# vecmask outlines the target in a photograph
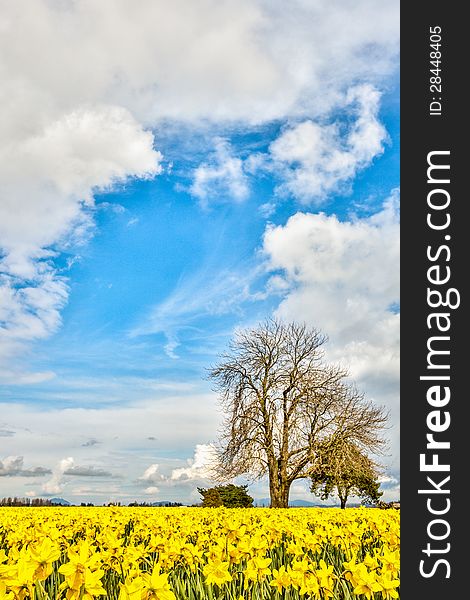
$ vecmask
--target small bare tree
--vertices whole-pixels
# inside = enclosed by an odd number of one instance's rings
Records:
[[[221,357],[221,362],[210,370],[210,376],[215,382],[226,417],[223,425],[218,451],[218,473],[222,480],[244,474],[257,478],[268,474],[272,507],[288,507],[290,485],[297,479],[309,477],[318,458],[318,450],[324,440],[350,441],[366,451],[379,452],[385,443],[379,434],[385,425],[387,417],[382,408],[373,405],[346,380],[348,373],[340,367],[325,364],[322,346],[327,339],[320,332],[297,323],[286,324],[277,320],[270,319],[256,328],[240,331],[231,342],[228,352]]]

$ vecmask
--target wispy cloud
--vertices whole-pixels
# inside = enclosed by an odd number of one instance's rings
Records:
[[[62,472],[64,476],[89,477],[113,477],[112,473],[104,469],[91,465],[92,466],[76,465],[72,465]]]
[[[14,436],[16,432],[12,430],[4,429],[0,429],[0,437],[12,437]]]
[[[233,156],[229,142],[218,137],[215,141],[215,153],[210,156],[208,161],[199,165],[193,173],[193,182],[189,190],[192,195],[198,198],[202,206],[206,207],[212,202],[236,201],[241,202],[249,196],[249,188],[248,179],[243,169],[243,162],[240,158]]]
[[[243,273],[239,271],[219,271],[215,278],[209,268],[201,270],[186,278],[182,278],[171,294],[163,301],[155,306],[141,323],[130,332],[131,337],[160,333],[164,333],[167,339],[165,350],[168,356],[172,358],[177,358],[177,349],[180,344],[179,336],[181,331],[191,331],[200,333],[198,321],[201,317],[209,316],[216,317],[229,314],[242,316],[244,303],[257,301],[263,298],[263,294],[252,289],[259,274],[260,266],[248,269]]]
[[[95,438],[90,438],[90,439],[83,443],[82,446],[83,447],[93,447],[97,445],[101,444],[101,442]]]

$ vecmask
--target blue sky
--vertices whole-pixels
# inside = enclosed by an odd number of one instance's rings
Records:
[[[124,0],[116,4],[37,2],[36,15],[26,14],[24,2],[10,8],[7,31],[21,22],[23,36],[4,52],[8,102],[3,125],[7,163],[0,170],[0,244],[2,249],[0,291],[1,374],[0,383],[0,495],[60,495],[72,501],[197,500],[196,485],[207,485],[207,466],[221,417],[206,374],[237,328],[252,325],[271,315],[304,321],[329,335],[328,358],[348,366],[359,388],[391,412],[390,446],[383,485],[386,500],[399,498],[398,365],[399,300],[398,247],[399,147],[398,31],[396,3],[357,2],[337,2],[333,7],[317,1],[294,3],[296,10],[286,19],[284,3],[200,3],[196,12],[185,3],[143,2],[139,14]],[[292,489],[292,498],[314,499],[302,481]],[[251,484],[252,496],[267,497],[266,481]],[[23,43],[37,51],[36,62],[17,50]],[[64,48],[63,31],[73,24],[73,33]],[[58,68],[50,64],[59,47],[61,52]],[[110,17],[115,36],[105,28]]]

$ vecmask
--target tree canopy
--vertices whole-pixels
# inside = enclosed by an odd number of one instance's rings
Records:
[[[339,366],[326,364],[322,347],[327,338],[317,330],[298,323],[285,323],[271,318],[256,327],[239,331],[218,364],[211,369],[210,376],[216,384],[225,418],[218,447],[218,473],[222,480],[246,473],[255,479],[268,474],[272,507],[288,507],[290,485],[296,480],[310,477],[318,460],[323,440],[352,442],[365,451],[378,452],[384,444],[381,434],[387,419],[384,410],[367,400],[348,379],[348,372]]]
[[[243,485],[239,486],[232,484],[222,485],[206,489],[202,488],[198,488],[198,491],[202,497],[202,507],[218,507],[223,506],[229,508],[245,508],[253,506],[253,499],[248,493],[248,485]]]
[[[366,502],[375,503],[379,500],[383,493],[379,491],[380,484],[378,480],[378,465],[360,450],[357,445],[352,442],[344,442],[336,443],[326,440],[319,449],[318,454],[319,458],[311,472],[311,492],[325,500],[336,492],[340,500],[341,508],[345,508],[348,498],[352,495],[357,496]]]

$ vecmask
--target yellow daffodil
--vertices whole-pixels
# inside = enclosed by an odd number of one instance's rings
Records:
[[[206,584],[215,584],[221,586],[225,583],[232,581],[232,577],[229,571],[229,567],[230,563],[227,561],[225,562],[217,558],[205,565],[203,569],[203,573],[206,579]]]
[[[0,583],[0,600],[14,600],[14,593],[12,592],[8,592],[6,586],[6,585],[1,582]]]
[[[323,600],[345,596],[367,600],[396,600],[399,596],[399,574],[400,512],[360,508],[342,509],[302,508],[294,510],[203,508],[65,507],[29,508],[0,507],[0,600],[29,600],[36,598],[71,600],[93,600],[100,596],[125,600],[174,600],[178,598],[228,595],[235,600],[258,598],[287,593],[294,599]],[[204,585],[215,587],[204,592]]]
[[[142,573],[142,594],[141,596],[142,600],[176,600],[176,596],[171,589],[168,580],[168,574],[162,573],[160,572],[161,568],[158,563],[154,565],[151,573]]]
[[[125,581],[125,582],[121,584],[119,596],[118,600],[141,600],[142,593],[144,586],[143,578],[139,576],[133,577],[128,576]]]
[[[387,600],[399,598],[399,595],[396,589],[400,585],[400,581],[398,579],[394,579],[388,572],[379,577],[378,582],[381,588],[382,594],[385,600]]]
[[[377,580],[377,576],[375,572],[369,572],[364,563],[360,563],[354,573],[354,577],[356,584],[354,588],[354,593],[358,595],[362,594],[370,600],[372,600],[375,592],[381,591],[382,587]]]
[[[249,585],[250,581],[256,582],[260,582],[264,580],[271,572],[268,566],[272,563],[272,559],[259,556],[248,560],[244,573],[245,573],[245,577],[244,586],[246,590]]]
[[[286,570],[285,566],[281,565],[279,569],[273,569],[272,574],[273,572],[273,578],[269,585],[276,587],[279,594],[284,589],[290,586],[292,582],[292,579],[290,575]]]
[[[29,552],[31,560],[35,565],[34,577],[36,580],[43,581],[53,572],[53,563],[60,558],[61,553],[59,545],[48,537],[34,545],[29,546]]]

